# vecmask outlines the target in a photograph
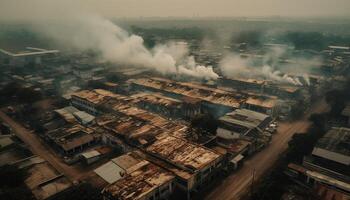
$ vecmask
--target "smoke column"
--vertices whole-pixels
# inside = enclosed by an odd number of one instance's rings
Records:
[[[104,60],[114,63],[129,66],[148,68],[159,72],[163,74],[172,74],[188,76],[204,79],[216,79],[218,76],[211,67],[197,65],[193,58],[188,56],[188,50],[180,45],[176,45],[172,43],[166,44],[161,44],[152,49],[147,49],[144,45],[144,41],[142,37],[127,32],[109,20],[98,15],[84,8],[84,4],[75,1],[63,0],[58,1],[48,0],[34,0],[28,1],[12,0],[7,2],[8,8],[2,7],[5,11],[0,13],[0,21],[11,22],[18,22],[21,24],[29,26],[32,30],[50,39],[63,46],[72,48],[78,50],[93,50],[99,53]]]
[[[298,75],[302,75],[302,77],[305,81],[307,85],[310,85],[310,81],[308,75],[310,69],[314,66],[320,65],[321,61],[317,58],[307,60],[302,58],[295,57],[292,55],[288,55],[287,49],[279,47],[274,47],[262,57],[262,65],[255,65],[253,59],[249,58],[242,58],[238,55],[228,54],[222,59],[219,66],[221,71],[224,76],[231,78],[237,78],[239,79],[244,78],[263,79],[267,79],[283,83],[287,83],[295,85],[303,85],[299,78],[293,77],[287,74],[290,73]],[[279,63],[282,58],[287,55],[297,62],[289,66],[284,65],[280,71]]]
[[[57,41],[72,45],[72,47],[82,50],[87,50],[91,49],[99,52],[104,60],[114,63],[130,66],[149,68],[164,74],[177,74],[206,79],[217,79],[218,75],[213,71],[212,67],[197,65],[194,59],[188,55],[188,49],[182,46],[173,43],[158,45],[152,49],[148,49],[144,46],[142,37],[128,33],[110,21],[97,16],[78,16],[65,23],[56,24],[49,26],[35,28],[41,33],[45,33],[49,38],[53,38]]]

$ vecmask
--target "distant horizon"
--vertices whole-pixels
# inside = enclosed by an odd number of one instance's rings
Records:
[[[219,18],[223,19],[238,18],[262,18],[301,19],[350,19],[350,1],[346,0],[295,0],[291,2],[279,0],[266,0],[262,1],[248,0],[218,0],[214,1],[208,0],[149,0],[145,1],[133,0],[106,0],[102,1],[92,0],[77,0],[73,1],[63,0],[58,1],[52,0],[32,0],[28,1],[18,0],[2,0],[0,3],[0,21],[22,21],[28,18],[37,19],[41,16],[44,18],[52,13],[64,13],[69,12],[78,14],[85,13],[99,15],[105,18],[114,19],[150,19],[154,18],[165,19],[169,18],[178,19],[202,19]]]
[[[314,21],[321,20],[331,21],[346,20],[350,20],[350,15],[348,16],[331,16],[333,17],[325,16],[316,16],[312,17],[294,16],[150,16],[128,17],[108,17],[109,19],[114,20],[122,19],[122,20],[126,19],[127,20],[247,20],[254,21],[256,18],[256,21],[270,20],[273,21],[293,21],[312,20],[316,20]]]

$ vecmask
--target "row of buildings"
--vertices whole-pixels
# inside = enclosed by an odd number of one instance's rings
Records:
[[[114,182],[105,188],[103,193],[106,198],[111,199],[160,199],[175,188],[184,190],[188,195],[207,181],[211,179],[221,166],[224,159],[224,156],[217,152],[188,139],[188,135],[191,131],[189,127],[181,123],[173,122],[158,115],[139,108],[133,104],[134,98],[124,96],[116,94],[103,90],[96,89],[91,91],[81,91],[72,95],[72,105],[98,116],[95,125],[90,128],[95,129],[103,129],[102,140],[105,143],[121,149],[124,152],[132,152],[128,156],[138,154],[142,159],[140,168],[136,168],[137,165],[133,165],[133,169],[124,169],[126,175]],[[114,162],[115,164],[108,163],[97,170],[97,174],[108,181],[112,176],[121,176],[117,173],[104,175],[106,169],[114,171],[120,162]],[[141,179],[148,179],[161,182],[152,187],[152,185],[142,183]],[[154,176],[159,173],[160,178]],[[131,196],[125,195],[129,191]],[[130,185],[125,185],[127,181]],[[140,192],[144,190],[148,192]]]
[[[72,94],[70,100],[72,106],[54,110],[55,116],[44,125],[47,130],[45,137],[52,147],[56,149],[65,156],[72,157],[78,155],[87,163],[92,163],[100,156],[100,152],[88,150],[101,144],[113,147],[126,154],[114,159],[99,167],[94,171],[108,184],[102,192],[106,199],[163,199],[177,190],[182,191],[190,198],[191,194],[197,191],[211,181],[219,172],[237,168],[243,160],[244,157],[249,155],[268,144],[271,137],[265,130],[273,120],[270,116],[245,109],[237,109],[221,118],[217,135],[207,135],[194,130],[188,123],[177,120],[171,120],[171,116],[190,117],[201,111],[202,108],[198,101],[183,101],[156,93],[142,93],[126,96],[101,89],[83,90]],[[171,114],[170,110],[176,112]]]
[[[275,96],[268,96],[239,91],[228,91],[223,89],[211,87],[194,83],[178,82],[161,78],[142,78],[138,79],[133,79],[129,80],[132,90],[139,91],[148,91],[160,93],[175,99],[180,99],[184,101],[188,100],[193,101],[193,99],[199,102],[203,111],[211,114],[217,118],[222,116],[225,114],[238,108],[245,108],[264,113],[276,117],[283,104],[281,100]]]

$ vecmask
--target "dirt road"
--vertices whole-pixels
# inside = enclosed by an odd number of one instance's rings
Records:
[[[270,145],[246,161],[241,169],[226,178],[211,191],[209,193],[206,197],[207,200],[237,200],[241,198],[251,187],[253,176],[253,172],[255,172],[254,180],[256,181],[260,178],[272,167],[279,157],[281,153],[287,150],[288,142],[293,135],[298,132],[302,132],[306,130],[310,125],[307,119],[312,113],[318,113],[326,111],[327,107],[326,103],[324,101],[320,101],[313,106],[303,119],[292,123],[280,123],[279,126],[278,131],[273,137]]]
[[[78,180],[86,175],[87,171],[82,170],[76,166],[70,166],[64,163],[61,158],[56,155],[38,136],[32,133],[6,115],[6,114],[0,111],[0,118],[9,125],[12,129],[15,135],[17,135],[22,141],[28,145],[30,150],[35,154],[38,155],[47,161],[58,171],[66,176],[72,181]]]

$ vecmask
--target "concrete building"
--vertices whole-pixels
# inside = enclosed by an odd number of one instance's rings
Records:
[[[154,200],[167,199],[173,191],[174,185],[174,175],[171,173],[155,165],[139,156],[137,152],[132,152],[117,158],[113,161],[118,169],[116,174],[112,173],[111,176],[119,175],[121,177],[103,189],[102,193],[105,200],[126,200],[130,199],[137,200]],[[103,173],[103,169],[99,168],[98,173]]]
[[[71,104],[79,109],[83,110],[93,115],[97,115],[99,112],[98,107],[109,99],[110,99],[117,96],[117,95],[108,91],[100,89],[90,90],[83,90],[72,94],[71,97]]]
[[[71,155],[77,152],[81,152],[82,151],[86,148],[94,144],[98,141],[100,140],[100,139],[99,135],[95,134],[93,129],[84,127],[78,124],[75,125],[61,128],[60,128],[50,131],[46,133],[46,138],[55,146],[52,146],[56,148],[62,153],[67,155]]]
[[[6,65],[21,67],[31,64],[41,64],[43,59],[45,58],[54,56],[58,54],[60,52],[57,50],[49,50],[30,47],[25,47],[27,48],[23,51],[17,52],[18,53],[13,53],[3,49],[0,49],[0,63]]]

